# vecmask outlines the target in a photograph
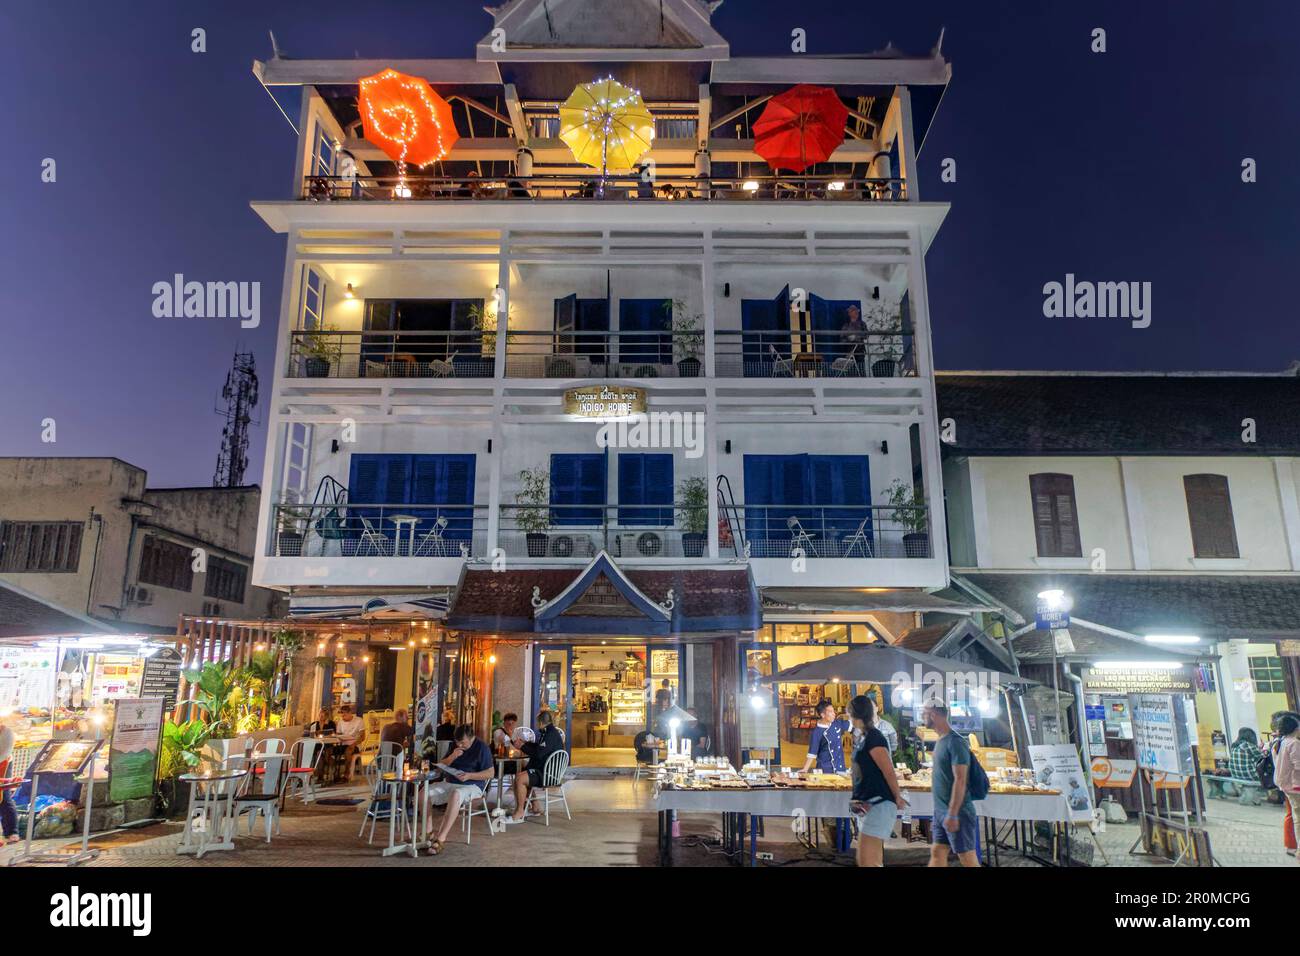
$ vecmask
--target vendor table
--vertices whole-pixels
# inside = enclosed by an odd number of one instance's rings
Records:
[[[667,867],[672,861],[673,816],[679,811],[723,814],[724,841],[733,849],[743,851],[744,835],[748,832],[750,865],[756,862],[757,831],[752,818],[770,816],[840,819],[849,817],[849,790],[824,790],[800,788],[770,788],[687,790],[661,788],[656,795],[656,808],[659,819],[659,863]],[[1000,820],[1010,822],[1019,846],[1028,847],[1021,828],[1035,821],[1046,821],[1057,825],[1070,823],[1069,805],[1062,794],[1013,794],[991,793],[986,800],[976,802],[977,813],[984,822],[985,838],[996,864]],[[933,817],[933,797],[929,791],[903,790],[909,805],[898,810],[905,820],[915,817]],[[740,817],[749,817],[748,826]]]
[[[249,771],[239,770],[219,770],[207,773],[188,773],[180,775],[179,780],[191,783],[190,798],[183,837],[177,849],[178,854],[194,853],[200,860],[205,852],[234,849],[234,800],[242,780]],[[201,797],[202,803],[198,809],[205,821],[196,844],[193,838],[193,823],[196,813],[196,804]]]

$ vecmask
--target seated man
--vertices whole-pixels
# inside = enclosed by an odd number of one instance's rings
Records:
[[[352,704],[343,704],[340,708],[340,718],[336,725],[342,751],[343,782],[347,784],[351,780],[353,761],[355,756],[366,737],[365,722],[361,717],[354,714]]]
[[[400,745],[404,751],[409,753],[412,749],[414,728],[408,721],[408,712],[405,708],[396,710],[393,722],[387,725],[381,730],[380,743],[395,743]]]
[[[644,764],[650,764],[656,762],[657,739],[651,730],[641,730],[634,738],[635,753],[637,762]]]
[[[542,785],[542,776],[547,760],[553,753],[564,749],[563,737],[554,725],[551,711],[544,710],[537,715],[537,740],[533,742],[524,742],[520,748],[529,758],[526,771],[516,774],[514,784],[516,807],[513,815],[503,818],[506,823],[521,823],[524,818],[530,789]]]
[[[429,800],[434,806],[445,804],[446,808],[437,832],[431,843],[431,853],[442,852],[444,843],[465,799],[477,798],[495,776],[495,764],[488,746],[483,741],[476,738],[471,725],[462,723],[455,728],[455,747],[440,764],[451,768],[442,781],[429,785]]]
[[[518,721],[518,715],[512,712],[503,715],[501,726],[493,732],[493,748],[499,750],[503,748],[515,746],[514,740]]]

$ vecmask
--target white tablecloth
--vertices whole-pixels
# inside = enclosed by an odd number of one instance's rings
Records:
[[[849,816],[849,792],[843,790],[771,789],[690,791],[664,789],[656,795],[656,809],[712,813],[732,812],[766,816],[795,816],[801,813],[810,817],[837,818]],[[1009,794],[991,793],[988,798],[975,804],[979,816],[993,819],[1070,822],[1070,812],[1063,794]],[[933,815],[933,799],[930,791],[904,791],[913,816],[926,817]]]

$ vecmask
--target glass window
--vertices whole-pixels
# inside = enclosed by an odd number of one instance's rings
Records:
[[[1249,672],[1257,693],[1285,693],[1285,680],[1283,674],[1282,663],[1280,657],[1254,656],[1248,659]]]
[[[807,623],[796,623],[792,624],[775,624],[775,640],[779,643],[794,643],[805,644],[809,642],[811,634],[811,625]]]
[[[849,642],[849,625],[841,623],[823,622],[812,624],[813,639],[815,643],[823,644],[844,643]]]

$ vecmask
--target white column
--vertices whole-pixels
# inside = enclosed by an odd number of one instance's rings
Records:
[[[908,288],[913,314],[913,351],[917,368],[918,380],[922,385],[924,414],[919,426],[924,492],[929,511],[929,533],[932,557],[945,561],[944,571],[947,577],[947,530],[942,485],[942,467],[937,418],[937,404],[924,257],[918,232],[913,228],[910,232],[910,255],[908,261]]]
[[[917,175],[913,120],[909,90],[903,86],[898,86],[895,91],[899,106],[899,155],[901,168],[898,174],[904,179],[907,200],[913,202],[919,201],[919,176]]]
[[[1275,457],[1273,461],[1276,475],[1284,528],[1292,570],[1300,570],[1300,502],[1294,477],[1293,459]]]
[[[981,459],[969,458],[968,463],[969,488],[976,567],[987,568],[992,566],[992,552],[986,483]]]
[[[1119,458],[1121,484],[1123,491],[1133,566],[1134,570],[1151,570],[1148,534],[1145,523],[1145,513],[1137,474],[1138,460],[1130,457]]]

